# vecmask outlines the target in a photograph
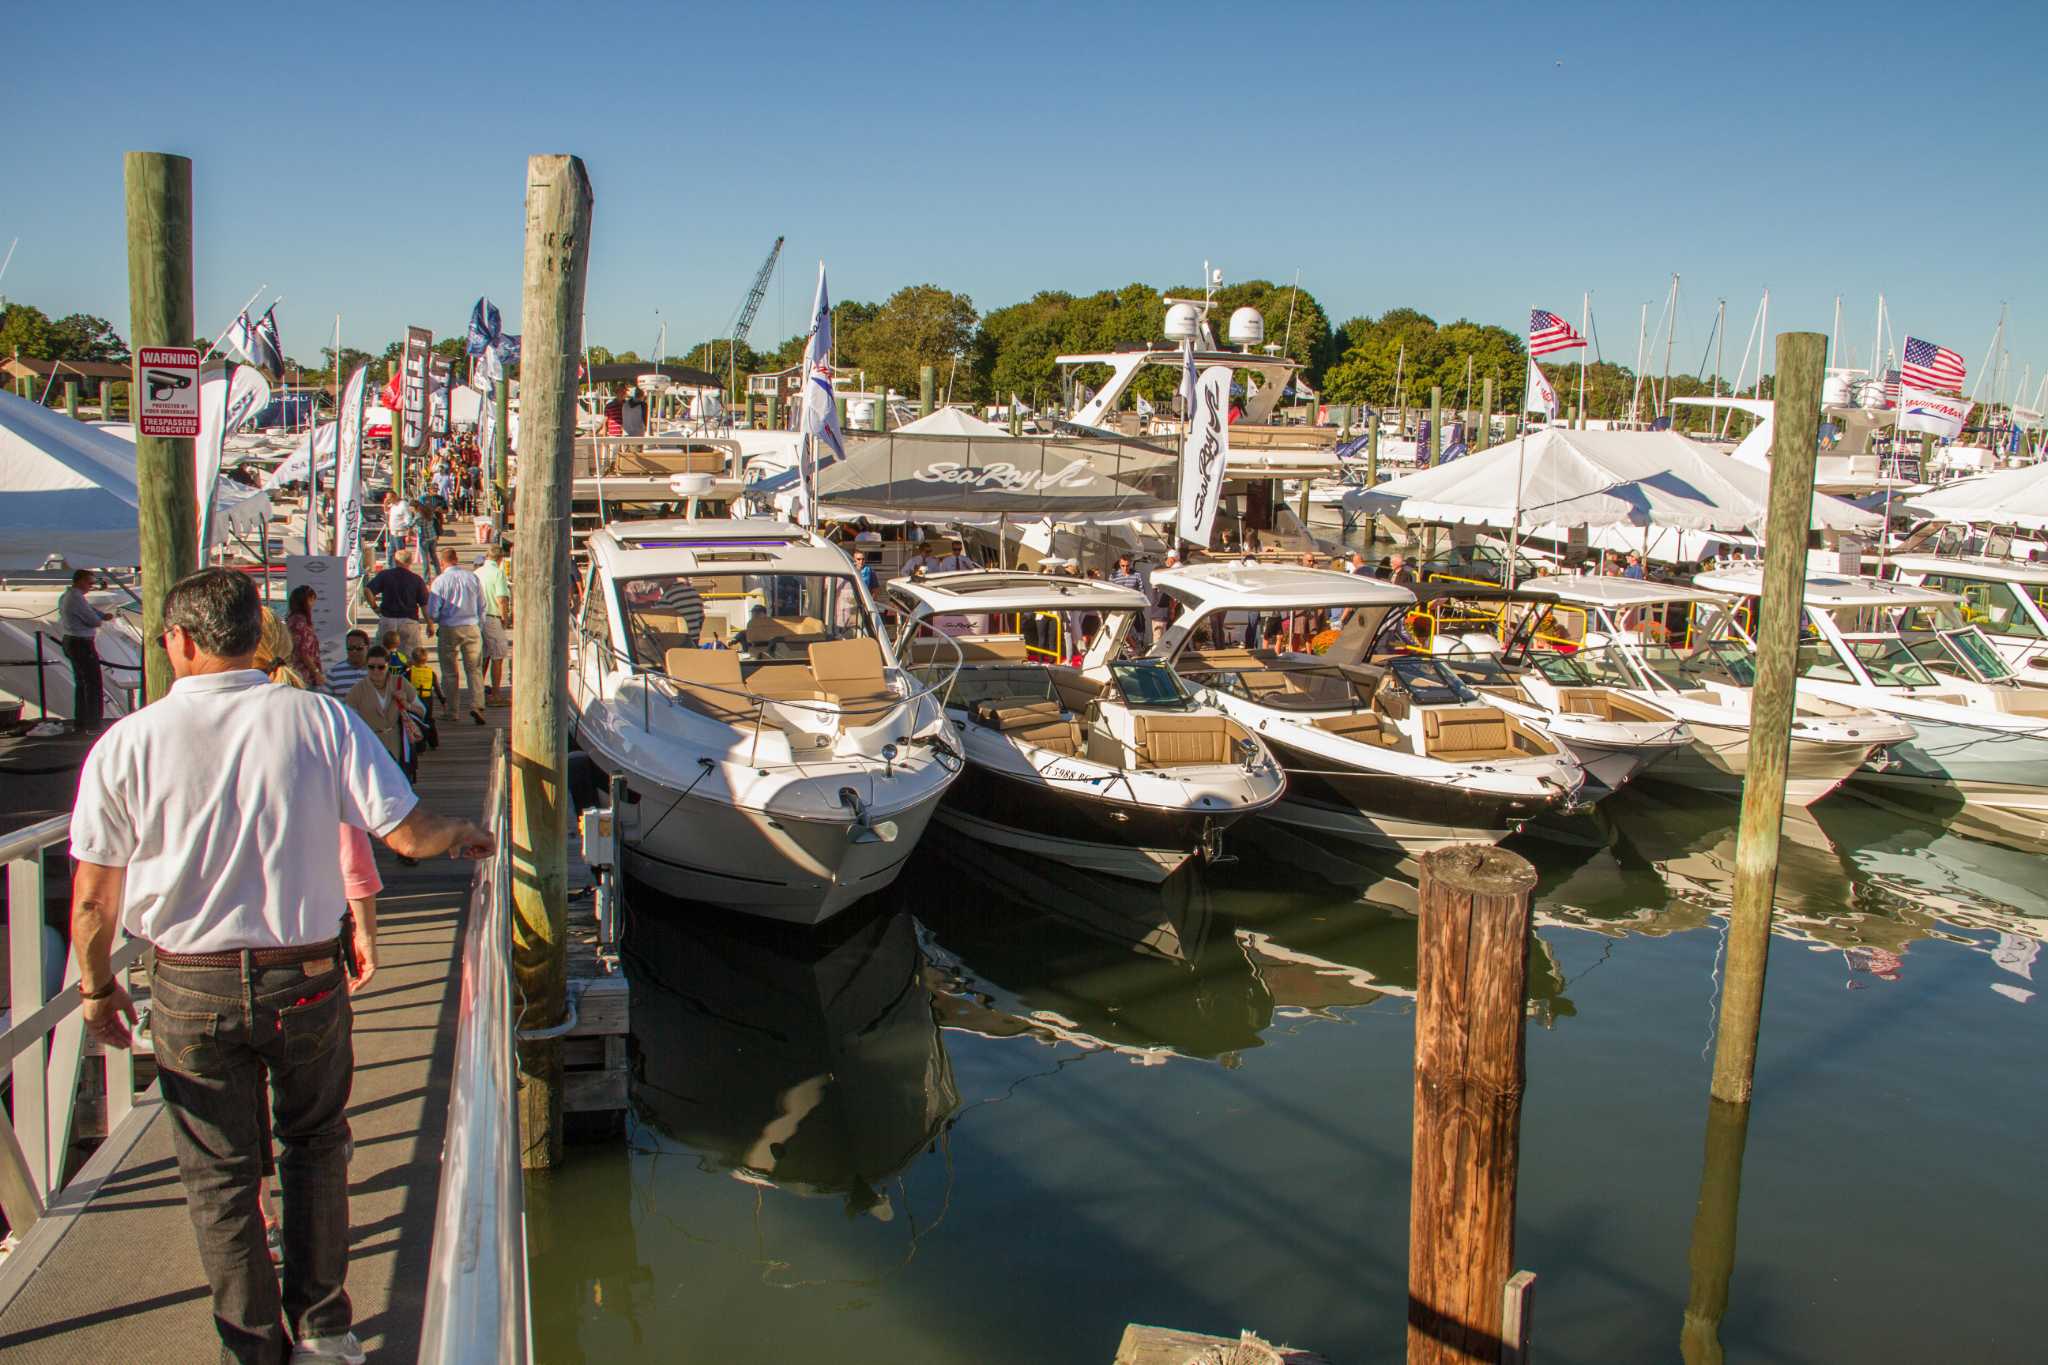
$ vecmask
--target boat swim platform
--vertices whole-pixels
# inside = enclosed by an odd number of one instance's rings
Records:
[[[379,969],[353,1003],[355,1074],[349,1116],[352,1138],[349,1289],[357,1332],[375,1360],[406,1361],[418,1355],[438,1200],[460,992],[461,949],[471,887],[471,863],[434,858],[406,868],[379,843],[375,846],[385,888],[379,899]],[[102,1144],[0,1267],[0,1360],[27,1365],[94,1359],[211,1360],[219,1353],[208,1291],[176,1166],[170,1127],[152,1083],[137,1095],[137,1109],[148,1113],[118,1150]],[[569,1100],[582,1109],[622,1109],[625,1103],[626,980],[597,963],[594,928],[570,937],[570,989],[579,994],[579,1025],[565,1042]],[[422,756],[418,788],[422,801],[436,812],[477,816],[484,808],[493,735],[509,725],[509,710],[500,704],[481,728],[465,716],[440,720],[441,747]],[[571,838],[571,925],[590,923],[589,875]]]

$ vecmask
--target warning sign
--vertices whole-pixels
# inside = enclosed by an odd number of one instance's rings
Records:
[[[189,347],[141,347],[137,353],[137,434],[160,437],[196,437],[199,433],[199,384],[200,350]]]

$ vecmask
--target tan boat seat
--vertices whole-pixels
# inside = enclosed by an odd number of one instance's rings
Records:
[[[1222,716],[1158,715],[1139,713],[1133,716],[1133,737],[1138,766],[1155,768],[1199,764],[1218,764],[1232,762],[1232,738],[1228,721]]]
[[[810,669],[801,664],[768,664],[755,666],[746,674],[745,689],[757,695],[779,700],[824,700],[824,693]]]
[[[888,684],[884,671],[884,657],[876,640],[864,637],[809,645],[810,672],[820,688],[843,708],[851,708],[853,713],[845,719],[856,725],[875,724],[898,698]]]
[[[950,638],[959,649],[964,664],[1026,662],[1030,656],[1026,641],[1020,635],[995,635],[991,636],[955,636]],[[912,662],[950,664],[954,657],[953,649],[943,640],[927,635],[918,635],[908,642],[908,657]]]
[[[1431,756],[1460,761],[1507,759],[1521,756],[1521,752],[1513,746],[1507,716],[1490,708],[1429,709],[1423,713],[1425,753]]]
[[[1352,714],[1316,718],[1313,722],[1315,727],[1354,741],[1386,745],[1390,740],[1381,732],[1381,717],[1372,711],[1361,711]]]
[[[1000,703],[991,701],[975,703],[971,713],[974,721],[1032,746],[1070,756],[1080,753],[1082,735],[1079,723],[1054,701]]]
[[[743,694],[747,687],[741,681],[739,657],[729,650],[708,650],[677,647],[666,650],[663,669],[675,682],[679,698],[694,709],[726,723],[737,723],[751,719],[756,708]]]

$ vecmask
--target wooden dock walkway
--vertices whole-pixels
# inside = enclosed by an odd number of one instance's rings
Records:
[[[408,1361],[417,1355],[437,1200],[457,1009],[461,934],[471,879],[470,864],[436,859],[408,869],[378,845],[385,890],[379,901],[380,970],[354,1002],[355,1082],[349,1116],[355,1145],[351,1174],[351,1250],[348,1281],[358,1334],[377,1360]],[[27,1365],[85,1360],[203,1360],[217,1351],[207,1288],[173,1159],[169,1128],[159,1107],[127,1150],[96,1152],[76,1187],[58,1200],[0,1268],[0,1359]],[[465,717],[441,722],[441,748],[424,756],[418,788],[432,810],[476,816],[485,800],[492,733],[506,725],[510,712],[500,705],[481,728]],[[137,1105],[155,1104],[153,1085]]]

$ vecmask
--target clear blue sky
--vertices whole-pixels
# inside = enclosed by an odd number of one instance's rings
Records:
[[[789,244],[752,341],[766,346],[801,327],[820,257],[836,297],[872,298],[921,280],[965,291],[986,311],[1036,291],[1192,281],[1206,257],[1234,278],[1302,279],[1337,320],[1398,305],[1519,327],[1533,303],[1576,318],[1587,288],[1607,358],[1631,361],[1640,302],[1657,318],[1671,271],[1683,274],[1675,367],[1699,365],[1718,297],[1728,298],[1731,370],[1764,285],[1772,287],[1771,329],[1829,329],[1834,295],[1844,295],[1843,347],[1867,358],[1877,292],[1889,295],[1897,327],[1962,350],[1975,376],[2004,300],[2014,369],[2048,360],[2048,256],[2037,68],[2048,24],[2041,5],[1741,4],[1681,7],[1626,5],[892,5],[376,4],[334,9],[114,3],[80,10],[31,5],[4,27],[9,136],[0,143],[0,242],[21,241],[0,292],[55,313],[84,310],[127,324],[120,153],[171,150],[195,159],[199,325],[211,333],[260,282],[279,292],[286,350],[313,358],[340,311],[346,341],[375,349],[409,321],[454,331],[479,293],[517,314],[524,156],[565,150],[585,157],[597,196],[587,316],[594,341],[647,352],[664,317],[673,350],[723,329],[775,235]]]

